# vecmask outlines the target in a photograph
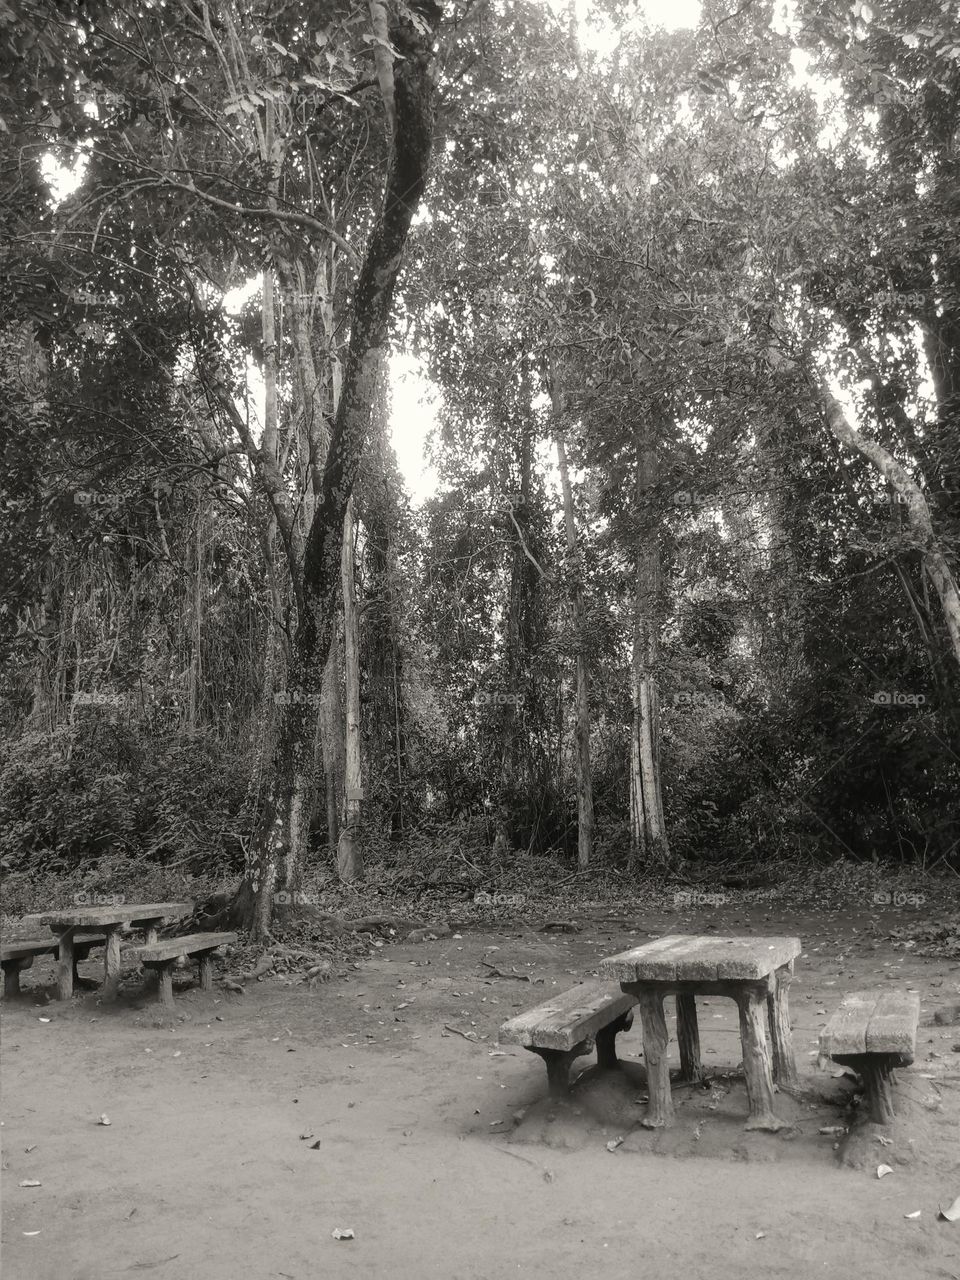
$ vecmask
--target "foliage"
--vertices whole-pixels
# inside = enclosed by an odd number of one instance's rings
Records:
[[[180,867],[218,877],[236,872],[242,863],[241,842],[250,819],[244,811],[248,762],[227,752],[213,737],[199,733],[157,738],[133,726],[100,718],[63,725],[51,734],[33,732],[6,746],[0,759],[0,855],[5,872],[89,878],[105,891],[117,877],[127,886],[148,869]]]

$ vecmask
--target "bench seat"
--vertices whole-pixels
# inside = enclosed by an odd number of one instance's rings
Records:
[[[617,985],[601,982],[593,982],[579,985],[504,1023],[499,1030],[499,1042],[519,1044],[545,1061],[551,1097],[563,1097],[569,1092],[569,1068],[575,1059],[588,1053],[596,1046],[599,1066],[615,1068],[618,1064],[615,1041],[618,1033],[629,1028],[632,1023],[635,997],[624,993]]]
[[[36,957],[46,955],[59,956],[59,944],[56,938],[48,937],[41,939],[17,939],[0,944],[0,959],[4,980],[4,997],[20,995],[20,972],[31,967]],[[103,945],[106,937],[101,933],[76,939],[74,943],[73,966],[74,981],[79,982],[76,966],[78,961],[85,960],[93,947]]]
[[[186,958],[198,960],[200,984],[202,990],[213,990],[213,953],[221,946],[235,941],[238,935],[233,932],[211,932],[186,935],[180,937],[161,940],[130,949],[145,967],[154,970],[158,977],[159,1001],[169,1007],[173,1007],[173,971],[179,960]]]
[[[908,1066],[914,1061],[920,1006],[919,993],[887,990],[879,992],[849,992],[820,1034],[820,1054],[841,1064],[853,1067],[864,1081],[870,1119],[879,1124],[889,1123],[894,1115],[891,1087],[893,1068]]]

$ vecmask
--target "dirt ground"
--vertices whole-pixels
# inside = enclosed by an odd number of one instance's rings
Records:
[[[54,971],[46,960],[24,975],[30,994],[3,1007],[3,1273],[7,1280],[110,1280],[145,1273],[163,1280],[341,1280],[498,1280],[512,1276],[732,1280],[790,1278],[960,1277],[960,1227],[936,1216],[960,1194],[960,1032],[943,1011],[960,1003],[960,963],[905,954],[873,936],[866,922],[713,910],[683,918],[640,911],[636,922],[579,916],[582,933],[556,936],[506,922],[419,945],[386,945],[362,966],[314,990],[276,976],[249,984],[244,996],[178,988],[176,1016],[133,993],[109,1011],[87,994],[67,1008],[45,1000]],[[659,1134],[639,1127],[644,1089],[639,1023],[619,1041],[625,1071],[599,1074],[588,1057],[569,1104],[550,1103],[541,1061],[519,1048],[495,1044],[500,1021],[595,972],[598,959],[668,931],[701,932],[784,933],[803,938],[790,1005],[803,1092],[778,1096],[778,1110],[793,1126],[775,1135],[746,1132],[735,1005],[719,998],[699,1003],[708,1088],[676,1088],[677,1125]],[[921,992],[917,1063],[899,1074],[897,1120],[887,1133],[859,1121],[847,1137],[818,1132],[850,1121],[854,1082],[817,1061],[816,1035],[845,989],[882,986],[890,980]],[[530,979],[490,977],[481,959]],[[351,1228],[355,1239],[334,1239],[336,1228]]]

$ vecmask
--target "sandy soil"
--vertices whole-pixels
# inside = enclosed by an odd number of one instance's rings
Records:
[[[677,1126],[657,1135],[638,1126],[644,1091],[639,1025],[620,1040],[625,1072],[599,1075],[586,1058],[570,1104],[550,1103],[541,1061],[512,1045],[496,1050],[497,1025],[509,1015],[590,974],[600,957],[677,927],[677,919],[644,914],[637,927],[583,917],[579,935],[550,935],[508,926],[418,945],[388,945],[360,969],[315,990],[269,977],[238,996],[178,989],[176,1018],[134,995],[107,1011],[90,994],[65,1007],[41,1001],[53,967],[46,961],[24,976],[31,994],[3,1007],[3,1263],[5,1280],[108,1280],[145,1273],[162,1280],[495,1279],[517,1276],[770,1280],[774,1277],[960,1277],[960,1225],[937,1220],[937,1207],[960,1195],[960,1026],[934,1024],[933,1013],[960,1002],[960,964],[895,952],[849,920],[756,918],[716,911],[682,921],[682,931],[791,933],[805,940],[791,1001],[803,1093],[777,1102],[794,1127],[777,1135],[747,1134],[734,1005],[716,998],[700,1005],[701,1038],[711,1081],[707,1089],[676,1089]],[[817,1130],[847,1120],[854,1082],[817,1068],[816,1035],[843,989],[880,986],[890,980],[921,991],[917,1063],[900,1075],[897,1121],[881,1145],[878,1130],[861,1124],[842,1142]],[[481,958],[535,981],[485,977]],[[335,1228],[353,1228],[355,1240],[334,1240]],[[895,1172],[878,1181],[875,1167],[885,1161]]]

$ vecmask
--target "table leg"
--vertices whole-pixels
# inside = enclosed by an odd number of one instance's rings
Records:
[[[174,1008],[173,976],[172,962],[164,962],[158,969],[158,984],[159,998],[162,1004],[168,1008]]]
[[[695,995],[687,991],[676,995],[677,1029],[682,1079],[697,1084],[703,1076]]]
[[[751,987],[738,992],[735,997],[738,1006],[744,1070],[750,1115],[745,1129],[752,1130],[760,1129],[774,1132],[786,1126],[773,1112],[773,1083],[771,1057],[765,1030],[765,1011],[761,1002],[765,997],[765,990]]]
[[[797,1088],[799,1084],[789,1018],[789,988],[793,974],[793,962],[791,961],[770,976],[766,1001],[771,1035],[773,1059],[773,1078],[778,1085],[786,1089]]]
[[[116,999],[119,986],[121,966],[121,937],[122,927],[119,923],[105,926],[106,937],[105,942],[104,975],[104,983],[100,1000],[108,1002]]]
[[[74,986],[75,961],[74,948],[74,930],[70,928],[60,933],[58,940],[59,945],[58,956],[58,1000],[70,1000],[73,994]]]
[[[663,995],[656,991],[645,990],[639,993],[639,1004],[642,1026],[644,1059],[646,1067],[649,1101],[647,1115],[640,1121],[644,1127],[653,1128],[672,1126],[674,1118],[670,1084],[668,1050],[668,1035],[663,1006]]]
[[[140,926],[144,929],[145,939],[145,945],[156,943],[158,936],[159,925],[163,922],[160,920],[152,920],[144,923]]]
[[[208,991],[213,990],[213,981],[214,973],[212,952],[204,952],[199,957],[199,968],[200,986],[201,990]]]

